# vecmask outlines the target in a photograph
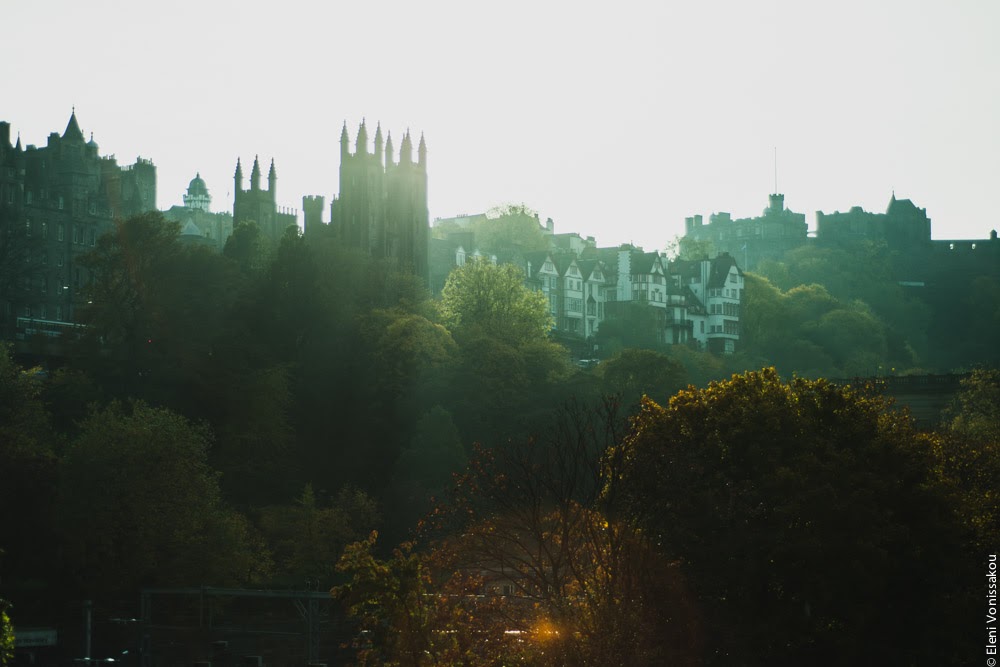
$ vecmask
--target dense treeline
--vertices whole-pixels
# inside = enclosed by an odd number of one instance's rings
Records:
[[[407,272],[292,231],[271,247],[252,223],[238,227],[221,255],[179,242],[175,225],[151,213],[120,222],[85,260],[93,281],[79,315],[88,326],[61,368],[24,368],[0,353],[0,570],[16,621],[44,624],[79,616],[79,601],[92,598],[107,615],[131,614],[140,587],[209,585],[325,589],[334,586],[361,623],[392,630],[358,656],[364,663],[435,664],[463,655],[470,665],[518,658],[554,664],[758,664],[797,664],[827,652],[864,662],[861,651],[880,635],[902,638],[903,622],[928,630],[907,652],[935,649],[936,665],[953,663],[976,551],[997,542],[997,375],[976,374],[954,420],[938,434],[920,434],[874,396],[763,372],[696,389],[734,372],[776,364],[782,375],[855,375],[908,352],[864,302],[849,301],[818,285],[782,290],[759,278],[748,279],[744,353],[723,359],[683,347],[655,351],[627,347],[629,331],[618,332],[620,351],[593,370],[581,371],[547,335],[551,324],[544,299],[528,291],[514,268],[473,261],[455,272],[437,301]],[[539,601],[529,609],[503,596],[475,610],[448,603],[485,587],[500,558],[504,584]],[[915,603],[903,577],[926,579],[921,616],[874,621],[880,605]]]

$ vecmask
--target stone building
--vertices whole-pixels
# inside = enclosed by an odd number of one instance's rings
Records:
[[[12,146],[10,123],[0,121],[0,337],[8,340],[36,334],[55,336],[71,325],[79,293],[88,280],[86,269],[79,265],[78,258],[97,244],[97,239],[112,228],[113,221],[156,209],[156,169],[151,161],[139,158],[131,165],[119,165],[114,156],[101,156],[92,135],[88,142],[80,128],[74,109],[63,133],[51,132],[44,147],[22,146],[20,136]]]
[[[267,189],[261,189],[261,171],[258,157],[256,155],[251,171],[249,189],[244,189],[242,165],[238,158],[234,178],[234,192],[233,223],[234,227],[244,222],[256,222],[263,237],[274,243],[278,242],[289,226],[297,226],[297,211],[291,208],[277,206],[276,196],[277,176],[273,158],[270,164]]]
[[[733,220],[729,213],[723,212],[711,214],[708,224],[704,224],[702,215],[696,215],[685,219],[685,238],[710,245],[709,255],[725,253],[741,260],[744,270],[750,270],[766,259],[781,259],[787,251],[807,244],[808,230],[804,214],[792,212],[784,206],[784,194],[769,194],[769,205],[760,216]]]
[[[324,198],[315,196],[303,198],[303,209],[305,214],[304,233],[307,239],[312,235],[330,234],[341,243],[377,259],[387,260],[427,281],[429,273],[428,264],[427,149],[422,135],[417,148],[417,160],[413,160],[413,146],[409,131],[404,134],[401,144],[398,163],[395,159],[391,132],[384,140],[380,124],[376,129],[372,151],[369,146],[366,124],[363,120],[357,133],[354,152],[350,152],[350,140],[345,122],[340,138],[341,158],[338,195],[330,204],[330,223],[323,222]]]
[[[859,206],[852,207],[848,212],[827,214],[817,210],[817,241],[825,245],[867,241],[884,242],[891,248],[898,250],[925,249],[931,240],[931,221],[924,208],[918,208],[910,199],[896,199],[894,191],[885,213],[866,212]]]

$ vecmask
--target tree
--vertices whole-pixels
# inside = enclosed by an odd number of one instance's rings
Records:
[[[0,342],[0,554],[4,555],[5,579],[16,581],[48,579],[53,556],[52,499],[56,482],[57,451],[59,442],[41,398],[45,382],[43,370],[39,368],[24,369],[12,360],[9,345]]]
[[[205,427],[192,424],[166,409],[150,407],[140,402],[124,405],[117,402],[90,415],[63,459],[58,505],[58,519],[69,575],[81,593],[106,598],[115,594],[132,596],[140,586],[217,585],[235,585],[259,581],[267,571],[267,556],[244,518],[227,509],[221,500],[217,475],[206,463],[211,436]]]
[[[327,589],[334,583],[336,564],[345,546],[362,538],[371,531],[379,518],[375,503],[367,494],[355,489],[343,488],[327,507],[317,498],[311,484],[307,484],[294,504],[268,507],[261,510],[260,523],[262,532],[271,549],[274,561],[273,583],[293,588]]]
[[[248,274],[259,274],[267,268],[270,258],[270,254],[267,242],[262,236],[258,224],[253,221],[241,221],[236,224],[231,235],[226,241],[223,251],[223,255],[235,261],[240,267],[242,271]]]
[[[625,405],[631,405],[638,402],[644,394],[662,403],[687,384],[687,371],[681,363],[669,357],[651,350],[625,349],[600,365],[605,393],[620,394]]]
[[[520,268],[509,264],[496,265],[484,260],[469,262],[454,269],[448,278],[442,292],[442,315],[454,333],[466,336],[484,335],[516,346],[532,340],[545,339],[554,323],[543,293],[529,290],[524,284],[524,275]]]
[[[714,635],[705,664],[799,665],[817,661],[828,663],[962,664],[959,647],[966,641],[963,624],[973,622],[968,595],[975,590],[965,533],[957,521],[950,491],[936,479],[931,437],[916,431],[906,416],[887,410],[883,399],[859,389],[799,378],[784,384],[773,369],[739,375],[701,390],[682,390],[665,408],[647,400],[619,454],[626,462],[622,484],[631,513],[669,560],[678,560]]]
[[[477,223],[473,230],[479,247],[489,252],[503,256],[513,253],[523,253],[548,249],[548,243],[542,231],[537,212],[522,204],[507,204],[492,208],[487,213],[485,218]]]
[[[117,221],[113,230],[99,239],[95,248],[79,260],[89,270],[92,279],[86,290],[86,303],[79,308],[79,320],[87,325],[87,340],[80,360],[89,363],[88,371],[117,397],[135,397],[178,406],[193,395],[192,388],[202,385],[210,371],[209,361],[214,346],[224,334],[234,303],[241,294],[241,279],[236,265],[207,248],[183,246],[178,239],[178,223],[165,220],[160,212],[152,212]],[[108,354],[116,361],[109,365]]]
[[[997,493],[1000,483],[1000,369],[978,369],[962,382],[962,390],[951,409],[951,419],[944,426],[935,446],[940,475],[954,485],[961,499],[961,513],[964,520],[976,536],[977,546],[981,549],[989,549],[1000,540],[1000,498]]]

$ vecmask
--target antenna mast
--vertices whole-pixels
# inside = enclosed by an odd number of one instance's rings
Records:
[[[777,150],[775,145],[774,150],[774,193],[778,195],[777,167]]]

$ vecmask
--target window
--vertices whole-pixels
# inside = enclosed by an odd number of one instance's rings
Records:
[[[65,231],[64,224],[60,223],[57,229],[57,240],[61,242],[65,240]]]
[[[32,222],[30,218],[25,218],[25,237],[31,237],[32,233]]]
[[[26,203],[27,205],[31,205],[33,201],[33,192],[29,190],[26,193]]]
[[[63,252],[60,252],[57,256],[57,266],[61,268],[64,264],[65,256]]]
[[[63,211],[64,207],[64,198],[61,194],[58,197],[58,209]]]
[[[43,221],[41,223],[41,236],[43,239],[47,239],[47,222]]]

